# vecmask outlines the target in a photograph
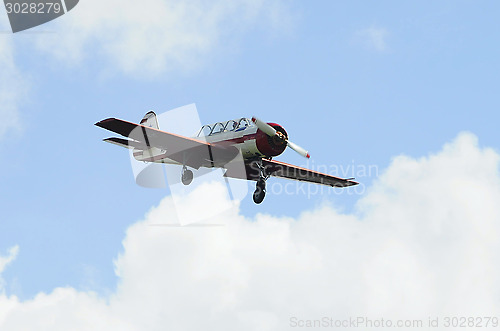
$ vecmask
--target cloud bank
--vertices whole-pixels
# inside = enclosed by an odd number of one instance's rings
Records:
[[[125,0],[86,0],[79,3],[78,7],[54,23],[52,27],[58,33],[39,36],[38,47],[66,63],[71,64],[80,63],[91,55],[97,55],[105,59],[111,69],[120,71],[130,75],[145,77],[157,76],[175,70],[185,70],[189,71],[202,65],[216,46],[223,46],[220,40],[231,41],[230,36],[234,36],[251,27],[266,26],[272,29],[283,27],[280,22],[289,22],[289,12],[281,0],[260,0],[256,1],[240,0],[235,1],[221,0],[191,0],[185,1],[163,0],[145,0],[141,1]]]
[[[439,152],[419,159],[399,155],[360,200],[354,214],[342,214],[329,205],[303,213],[295,219],[259,214],[249,220],[234,209],[217,218],[217,223],[224,219],[225,227],[159,227],[152,224],[176,222],[171,198],[167,197],[141,221],[128,228],[123,244],[123,251],[114,262],[119,283],[114,294],[104,297],[70,288],[58,288],[48,294],[41,293],[31,300],[22,302],[14,296],[0,294],[0,330],[289,330],[292,316],[302,320],[330,317],[337,319],[361,316],[390,319],[421,319],[426,322],[429,316],[491,316],[500,310],[499,258],[500,196],[499,154],[492,149],[479,147],[476,136],[463,132]],[[225,197],[222,188],[217,187],[205,194],[207,204],[217,204]],[[195,204],[194,198],[188,195],[186,203]]]

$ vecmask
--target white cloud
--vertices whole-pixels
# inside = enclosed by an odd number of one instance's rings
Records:
[[[17,256],[19,252],[19,246],[15,246],[11,247],[8,251],[8,255],[6,256],[0,256],[0,276],[3,272],[4,271],[6,266],[12,262]],[[0,298],[5,293],[4,290],[5,283],[4,278],[0,277]],[[4,312],[2,299],[0,299],[0,323],[2,319],[2,312],[3,310]]]
[[[193,0],[185,1],[163,0],[145,0],[141,1],[127,0],[86,0],[79,3],[75,9],[56,21],[53,27],[58,33],[42,35],[38,43],[40,48],[54,55],[59,59],[71,64],[78,63],[91,54],[104,56],[110,68],[121,70],[129,74],[140,76],[157,76],[173,70],[191,70],[198,67],[216,46],[224,46],[220,40],[228,41],[230,36],[237,35],[250,26],[263,26],[276,27],[278,21],[277,16],[281,16],[283,21],[289,22],[287,9],[281,0],[261,0],[257,1],[241,0],[236,1],[226,0]]]
[[[368,28],[360,30],[355,33],[355,40],[365,46],[366,48],[374,50],[378,52],[383,52],[388,50],[387,39],[389,34],[386,28],[376,27],[373,26]]]
[[[116,292],[106,298],[69,288],[59,288],[48,294],[39,294],[33,300],[22,302],[13,296],[0,295],[0,330],[285,330],[290,328],[290,316],[312,320],[326,316],[340,319],[361,316],[377,319],[423,319],[426,324],[428,316],[490,316],[500,309],[499,261],[500,195],[499,154],[489,148],[480,148],[474,135],[464,132],[437,154],[420,159],[398,156],[360,201],[355,214],[342,214],[328,206],[306,212],[294,219],[259,214],[248,220],[236,210],[228,211],[218,219],[226,220],[225,227],[159,227],[150,225],[174,221],[172,200],[168,196],[141,221],[130,227],[123,242],[124,250],[114,263],[120,279]],[[218,204],[224,197],[223,190],[208,190],[203,204]],[[188,197],[187,205],[195,205],[194,197]]]
[[[10,263],[16,258],[19,251],[19,247],[17,245],[12,247],[8,250],[8,257],[0,256],[0,274],[4,271],[5,267]]]
[[[20,122],[18,109],[21,101],[27,89],[26,81],[23,77],[15,64],[13,44],[11,35],[0,35],[0,120],[0,139],[4,136],[9,129],[14,129],[19,128]]]

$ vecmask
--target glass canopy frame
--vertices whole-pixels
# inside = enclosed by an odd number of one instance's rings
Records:
[[[202,126],[197,136],[197,137],[204,136],[210,136],[221,133],[231,131],[240,131],[245,129],[250,126],[253,126],[253,122],[247,118],[241,118],[237,120],[230,120],[226,122],[219,122],[214,124]]]

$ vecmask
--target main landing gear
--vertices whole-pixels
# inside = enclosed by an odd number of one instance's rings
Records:
[[[269,177],[269,176],[266,172],[264,166],[263,168],[262,164],[257,163],[257,167],[258,166],[260,171],[259,178],[257,181],[256,185],[256,189],[253,194],[253,199],[256,204],[259,204],[264,200],[266,192],[266,181]]]
[[[184,165],[182,170],[181,177],[181,181],[184,185],[188,185],[192,182],[193,178],[193,172],[190,170],[185,166]]]

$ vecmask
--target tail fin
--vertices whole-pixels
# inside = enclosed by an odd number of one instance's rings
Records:
[[[141,119],[140,124],[147,127],[151,127],[156,129],[160,129],[159,128],[156,115],[153,111],[148,111],[150,112],[146,113],[142,120]]]

